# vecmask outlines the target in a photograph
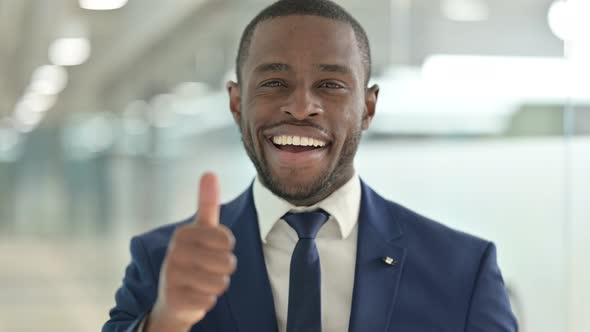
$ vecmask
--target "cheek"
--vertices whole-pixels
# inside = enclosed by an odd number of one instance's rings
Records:
[[[257,112],[253,112],[253,108],[247,107],[249,108],[243,108],[244,112],[242,114],[241,123],[240,127],[242,134],[248,141],[248,143],[254,151],[258,154],[262,153],[262,146],[261,137],[259,137],[258,133],[260,130],[261,119],[257,117]]]
[[[358,131],[363,125],[363,120],[362,109],[353,109],[343,110],[333,122],[335,124],[334,129],[339,136],[349,136],[353,133]]]

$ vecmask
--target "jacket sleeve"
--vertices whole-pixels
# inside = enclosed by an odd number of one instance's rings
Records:
[[[494,243],[489,243],[482,257],[474,285],[467,320],[465,332],[515,332],[518,330],[517,325],[517,321],[512,311],[507,293],[501,273],[496,261],[496,249]]]
[[[140,237],[136,237],[131,240],[130,250],[131,252],[131,263],[127,266],[121,287],[117,291],[115,295],[115,306],[109,312],[110,317],[103,327],[101,332],[140,332],[138,328],[147,314],[151,309],[156,298],[157,294],[157,276],[159,272],[154,270],[150,263],[149,259]]]

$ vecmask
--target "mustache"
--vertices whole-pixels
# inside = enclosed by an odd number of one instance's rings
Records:
[[[296,126],[307,127],[311,127],[318,130],[323,132],[324,133],[328,133],[327,129],[321,126],[316,123],[304,120],[295,120],[297,121],[289,120],[284,120],[278,122],[267,125],[262,128],[263,131],[272,129],[278,127],[287,125]]]

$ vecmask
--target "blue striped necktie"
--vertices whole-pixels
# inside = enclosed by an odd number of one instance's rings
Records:
[[[321,209],[313,212],[293,213],[288,213],[283,216],[284,220],[298,233],[299,239],[294,249],[291,260],[290,267],[289,290],[287,326],[287,332],[321,332],[321,281],[320,260],[317,248],[314,240],[320,228],[329,218],[329,214]]]

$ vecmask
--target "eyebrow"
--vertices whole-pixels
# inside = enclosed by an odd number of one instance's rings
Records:
[[[262,64],[257,66],[254,71],[255,72],[259,73],[272,72],[291,71],[292,67],[287,64],[281,63],[264,63]]]
[[[276,72],[293,71],[292,66],[284,63],[264,63],[257,66],[253,71],[257,73]],[[319,64],[317,66],[321,72],[326,72],[346,74],[351,74],[352,70],[348,67],[343,65],[335,64]]]
[[[348,67],[343,65],[333,64],[321,64],[318,66],[321,72],[328,72],[345,74],[349,74],[353,71]]]

